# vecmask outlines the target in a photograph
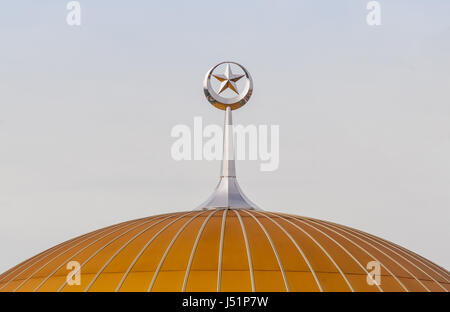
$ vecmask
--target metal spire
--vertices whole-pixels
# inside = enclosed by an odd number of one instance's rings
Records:
[[[228,208],[239,209],[258,209],[258,207],[247,198],[239,186],[236,176],[233,137],[233,129],[231,108],[227,106],[225,113],[223,144],[223,155],[220,180],[215,190],[208,200],[198,207],[201,209],[224,209]]]
[[[233,137],[232,110],[238,109],[247,103],[253,91],[253,81],[248,71],[240,64],[233,62],[222,62],[212,67],[206,74],[203,85],[205,95],[209,102],[217,108],[225,111],[224,131],[223,140],[223,155],[220,180],[215,190],[208,200],[198,207],[201,209],[225,209],[229,208],[238,209],[260,209],[246,197],[242,191],[237,181],[236,176]],[[217,79],[221,84],[217,93],[213,88],[211,82],[211,77]],[[235,97],[225,97],[218,95],[227,89],[234,91]],[[240,93],[235,82],[245,77],[245,85]],[[224,74],[214,74],[216,68],[224,64],[226,65]],[[243,73],[238,75],[232,73],[231,65],[238,67]]]

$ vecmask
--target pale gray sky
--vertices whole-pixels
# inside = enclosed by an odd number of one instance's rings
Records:
[[[175,124],[192,125],[194,116],[202,116],[206,123],[222,124],[223,113],[208,104],[202,93],[203,75],[213,65],[224,60],[234,60],[246,66],[253,76],[255,88],[251,102],[234,114],[235,122],[243,124],[280,124],[280,168],[274,172],[260,172],[258,161],[238,161],[237,166],[240,183],[247,195],[263,209],[314,217],[354,227],[397,243],[445,267],[450,268],[450,252],[447,246],[450,239],[450,1],[381,0],[382,26],[370,27],[366,24],[366,0],[333,1],[228,1],[226,5],[219,1],[81,1],[83,23],[79,28],[66,25],[66,0],[18,1],[2,2],[0,9],[0,272],[33,255],[67,239],[118,222],[161,213],[193,209],[206,199],[217,183],[219,168],[218,161],[174,161],[170,155],[170,131]]]

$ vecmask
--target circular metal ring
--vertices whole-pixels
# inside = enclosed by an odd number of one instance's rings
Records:
[[[228,106],[233,110],[237,109],[241,107],[247,103],[251,96],[253,91],[253,82],[250,73],[241,65],[235,62],[226,61],[218,64],[214,66],[206,73],[203,85],[205,95],[209,102],[217,108],[225,111]],[[245,86],[243,92],[234,97],[228,98],[221,96],[216,92],[213,89],[211,85],[211,77],[215,69],[222,64],[233,64],[239,67],[243,70],[246,79]]]

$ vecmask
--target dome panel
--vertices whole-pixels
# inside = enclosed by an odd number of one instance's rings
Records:
[[[221,271],[221,291],[244,291],[251,292],[254,288],[254,284],[251,280],[255,277],[250,276],[250,267],[252,262],[251,255],[248,251],[248,240],[246,243],[246,235],[244,226],[238,216],[236,211],[228,211],[224,229]]]
[[[208,212],[209,216],[205,218],[206,223],[204,228],[199,230],[198,235],[198,241],[195,247],[193,246],[190,262],[192,261],[191,265],[188,264],[187,271],[187,276],[185,290],[188,291],[217,291],[217,270],[218,266],[219,244],[220,239],[223,210],[214,210]]]
[[[246,230],[252,257],[252,264],[255,287],[255,289],[263,291],[287,291],[284,268],[280,264],[277,258],[277,254],[268,239],[263,227],[259,225],[258,220],[255,216],[247,211],[237,211],[240,215],[243,221]]]

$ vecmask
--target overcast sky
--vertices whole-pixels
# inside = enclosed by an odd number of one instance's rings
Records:
[[[367,1],[356,0],[340,1],[206,1],[81,1],[82,26],[68,26],[66,22],[66,0],[15,0],[1,3],[0,11],[0,272],[53,245],[93,230],[119,222],[162,213],[194,209],[210,195],[218,180],[220,165],[218,161],[174,161],[169,152],[175,139],[170,136],[171,128],[181,123],[193,127],[194,116],[202,116],[204,124],[222,124],[224,114],[209,104],[203,95],[202,80],[207,70],[220,61],[233,60],[243,64],[252,74],[255,87],[251,101],[232,115],[236,124],[280,125],[280,167],[274,172],[260,172],[260,161],[238,161],[237,167],[240,183],[247,196],[264,210],[284,212],[323,219],[354,227],[397,243],[445,267],[450,268],[450,91],[450,1],[380,0],[382,26],[367,26]]]

